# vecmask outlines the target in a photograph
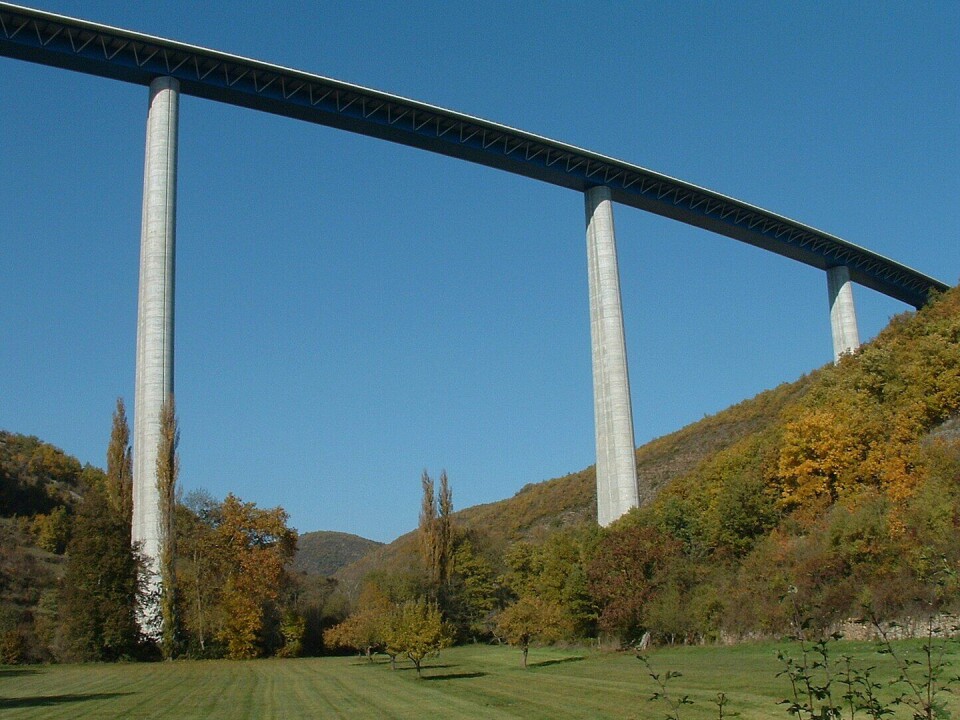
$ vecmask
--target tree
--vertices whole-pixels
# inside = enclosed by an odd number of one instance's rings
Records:
[[[132,453],[130,445],[130,434],[123,398],[117,398],[116,408],[113,415],[112,431],[107,451],[107,468],[106,475],[107,495],[111,504],[129,524],[132,518]]]
[[[444,587],[448,584],[452,570],[454,540],[452,522],[453,507],[452,492],[450,488],[446,471],[442,469],[440,479],[440,488],[437,502],[438,508],[435,531],[436,535],[437,555],[437,574],[440,587]]]
[[[592,527],[571,528],[552,533],[544,542],[535,545],[528,542],[516,542],[508,551],[505,558],[508,570],[504,579],[515,597],[527,595],[539,597],[561,607],[574,633],[585,636],[594,634],[597,612],[587,584],[587,564],[596,543],[596,530]]]
[[[329,647],[339,647],[352,648],[364,654],[370,662],[373,662],[373,654],[383,643],[381,630],[383,623],[383,615],[377,611],[372,609],[353,614],[343,621],[325,631],[323,635],[325,644]]]
[[[252,658],[262,653],[265,647],[263,633],[268,612],[276,612],[276,603],[285,580],[285,566],[295,555],[297,536],[296,531],[287,527],[288,514],[280,507],[268,510],[258,509],[254,503],[244,503],[230,493],[222,503],[220,520],[214,534],[217,544],[223,549],[224,573],[225,579],[221,602],[225,622],[218,632],[219,639],[226,644],[229,657],[236,659]]]
[[[524,595],[513,604],[504,609],[497,617],[496,626],[497,633],[505,639],[509,644],[520,648],[522,652],[522,666],[526,668],[530,644],[535,640],[547,642],[559,639],[572,630],[572,626],[560,605],[533,595]]]
[[[389,615],[384,628],[384,639],[387,653],[392,655],[405,654],[413,663],[420,678],[422,662],[428,655],[438,652],[450,644],[450,639],[443,622],[441,612],[436,604],[422,598],[408,601],[395,607]]]
[[[438,598],[442,597],[452,571],[454,542],[452,522],[453,504],[446,471],[441,472],[439,496],[435,496],[435,485],[425,469],[421,479],[423,490],[423,495],[418,532],[422,556],[434,594]]]
[[[384,646],[384,631],[393,607],[389,599],[376,583],[367,582],[361,591],[356,612],[345,620],[324,632],[324,643],[331,647],[349,647],[364,653],[369,660],[373,662],[373,653]],[[391,656],[392,666],[396,655]]]
[[[221,504],[206,491],[196,490],[188,494],[184,503],[178,506],[175,515],[175,534],[177,538],[177,588],[182,601],[181,610],[184,635],[193,646],[191,650],[203,656],[208,654],[208,642],[219,615],[217,611],[225,578],[224,549],[219,546],[215,533],[221,517]]]
[[[453,571],[445,596],[447,619],[454,627],[460,640],[471,639],[475,641],[481,637],[490,637],[492,629],[491,618],[500,601],[504,591],[491,564],[483,557],[476,554],[470,541],[466,539],[460,539],[456,544],[453,560]]]
[[[181,640],[181,630],[178,609],[179,602],[177,590],[175,567],[176,552],[174,526],[174,515],[176,504],[176,484],[179,472],[179,457],[177,452],[179,433],[175,410],[174,399],[170,395],[161,409],[161,424],[157,458],[157,487],[159,498],[160,555],[159,560],[160,582],[161,649],[165,658],[170,659],[177,654]]]
[[[291,608],[287,608],[283,613],[280,624],[280,631],[284,642],[277,652],[278,657],[299,657],[303,651],[303,642],[307,627],[307,619]]]
[[[58,506],[47,515],[36,515],[33,521],[34,530],[37,536],[37,543],[39,547],[49,552],[61,555],[65,552],[71,534],[71,522],[66,507]]]
[[[141,588],[138,583],[140,564],[130,545],[129,527],[101,489],[95,486],[88,490],[80,506],[67,550],[67,562],[62,590],[61,605],[68,652],[73,659],[87,661],[111,661],[135,655],[140,641],[136,610]]]
[[[668,577],[670,567],[683,556],[681,542],[648,526],[630,526],[607,533],[598,545],[587,572],[590,591],[600,608],[599,625],[604,630],[617,633],[624,642],[639,638],[646,627],[645,607],[656,594]]]
[[[436,576],[437,556],[436,535],[435,531],[437,518],[434,482],[425,469],[422,474],[421,481],[423,495],[421,505],[418,530],[418,537],[422,559],[432,583]]]

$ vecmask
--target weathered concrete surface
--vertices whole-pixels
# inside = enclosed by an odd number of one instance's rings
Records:
[[[598,522],[602,526],[608,525],[639,503],[632,412],[622,315],[621,298],[611,196],[608,187],[597,187],[586,191],[585,197],[594,397],[596,432]]]
[[[828,290],[832,333],[834,352],[834,362],[838,361],[841,355],[854,352],[860,345],[853,295],[852,284],[847,266],[839,266],[827,269]]]
[[[164,402],[174,392],[174,295],[177,150],[179,81],[164,77],[155,79],[150,86],[145,155],[138,310],[133,454],[133,505],[132,542],[139,543],[150,568],[154,573],[154,587],[160,550],[159,499],[157,484],[157,454],[160,435],[160,413]]]

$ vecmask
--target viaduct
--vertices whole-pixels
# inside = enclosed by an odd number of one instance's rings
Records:
[[[634,435],[612,209],[614,203],[631,206],[724,235],[823,270],[826,275],[835,359],[860,345],[851,288],[854,282],[919,308],[933,291],[946,291],[946,284],[832,235],[722,194],[590,151],[446,109],[308,73],[177,42],[0,2],[0,55],[149,87],[144,176],[138,310],[134,428],[134,511],[132,535],[154,563],[159,555],[158,498],[156,471],[161,406],[174,389],[174,295],[178,120],[178,101],[182,93],[363,134],[511,172],[583,193],[585,208],[597,463],[598,522],[605,526],[638,504]]]

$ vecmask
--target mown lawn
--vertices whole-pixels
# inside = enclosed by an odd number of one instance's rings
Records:
[[[449,649],[427,663],[421,681],[406,664],[392,672],[385,660],[372,664],[358,658],[330,658],[236,662],[226,661],[180,661],[171,663],[0,668],[0,718],[38,718],[218,719],[381,718],[591,718],[664,718],[668,708],[648,699],[655,687],[634,654],[552,649],[531,650],[529,669],[521,669],[519,652],[510,648],[475,646]],[[797,651],[782,644],[755,644],[738,646],[661,649],[648,654],[656,670],[683,673],[667,685],[676,696],[689,695],[695,704],[681,707],[681,719],[716,718],[715,693],[722,690],[731,701],[726,711],[737,711],[744,720],[789,717],[777,702],[790,692],[786,679],[775,677],[781,667],[776,659],[777,647]],[[882,678],[893,677],[889,658],[874,655],[869,644],[842,643],[831,646],[834,655],[851,654],[878,667],[875,673]],[[960,704],[953,699],[951,709],[960,711]],[[904,707],[896,717],[910,717]],[[836,684],[838,697],[844,690]]]

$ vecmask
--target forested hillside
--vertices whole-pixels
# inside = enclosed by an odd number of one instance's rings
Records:
[[[70,537],[71,518],[80,504],[83,490],[88,483],[102,482],[102,471],[89,465],[85,467],[59,449],[34,437],[0,431],[0,662],[21,659],[46,659],[47,655],[36,648],[54,642],[57,631],[56,614],[59,582],[64,573],[65,563],[63,555]]]
[[[496,502],[470,507],[455,513],[454,520],[459,532],[470,539],[474,549],[499,566],[508,547],[519,541],[539,543],[559,529],[586,526],[595,523],[596,513],[595,467],[590,468],[566,476],[524,486],[514,497]],[[810,378],[806,377],[794,383],[785,384],[647,444],[637,450],[637,466],[641,484],[648,488],[643,501],[648,502],[671,480],[685,475],[719,451],[774,422],[786,406],[804,393],[810,385]],[[374,551],[336,573],[344,592],[355,598],[365,576],[372,571],[397,571],[415,565],[416,533],[412,532]]]
[[[786,632],[798,612],[820,627],[851,617],[902,618],[956,605],[960,599],[960,418],[960,291],[953,289],[919,312],[900,315],[876,339],[853,355],[638,449],[638,474],[649,490],[642,506],[603,532],[594,528],[593,469],[522,489],[514,498],[452,514],[455,533],[451,579],[440,587],[428,582],[430,559],[422,551],[422,528],[339,572],[344,589],[359,597],[359,613],[419,593],[436,598],[450,617],[460,617],[460,637],[508,633],[497,621],[525,614],[567,636],[607,633],[627,641],[649,631],[655,640],[670,642]]]
[[[322,576],[330,576],[342,568],[358,560],[382,545],[381,543],[348,533],[329,531],[315,531],[300,534],[298,541],[297,552],[292,565],[295,571]]]

